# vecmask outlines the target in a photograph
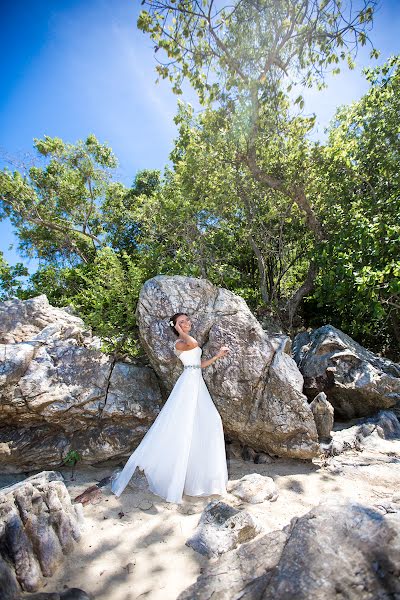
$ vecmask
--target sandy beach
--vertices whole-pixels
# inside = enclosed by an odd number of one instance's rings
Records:
[[[275,502],[265,501],[259,504],[243,503],[230,492],[224,496],[194,497],[184,496],[183,504],[168,503],[148,490],[144,476],[137,470],[135,476],[119,498],[115,497],[108,485],[102,488],[98,498],[82,507],[84,522],[81,540],[52,577],[47,579],[40,591],[59,592],[68,587],[82,588],[96,600],[135,600],[140,598],[152,600],[174,600],[182,591],[195,582],[203,566],[211,560],[197,553],[185,544],[196,528],[201,512],[210,500],[219,499],[255,515],[262,525],[264,533],[283,528],[293,517],[302,515],[325,498],[334,495],[353,498],[363,504],[376,504],[391,497],[395,491],[400,489],[400,441],[381,440],[376,448],[348,452],[328,459],[315,459],[311,462],[276,458],[269,464],[256,464],[238,459],[228,459],[229,481],[237,480],[249,473],[259,473],[273,478],[280,494]],[[115,464],[98,467],[85,466],[77,469],[72,481],[70,468],[60,469],[72,499],[116,470]],[[12,474],[0,479],[2,487],[13,482]],[[20,474],[13,479],[22,479],[24,475]]]

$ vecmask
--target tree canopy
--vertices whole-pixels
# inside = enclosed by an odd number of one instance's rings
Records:
[[[275,192],[302,213],[306,225],[317,242],[326,239],[326,233],[308,191],[310,172],[307,156],[306,136],[314,121],[292,117],[289,93],[293,86],[323,86],[326,70],[338,71],[338,63],[346,59],[351,67],[359,45],[366,45],[376,2],[368,0],[357,3],[327,0],[238,0],[233,4],[220,4],[213,0],[168,2],[161,0],[145,0],[142,4],[146,7],[139,16],[138,26],[154,40],[156,57],[161,49],[167,56],[156,68],[160,76],[171,80],[175,92],[180,94],[182,81],[187,78],[204,104],[216,101],[224,114],[230,139],[234,146],[234,160],[246,179],[251,179],[266,190]],[[300,301],[313,290],[318,268],[317,262],[310,257],[303,281],[287,300],[284,311],[290,328]],[[303,100],[300,94],[295,102],[302,108]],[[376,56],[378,51],[371,45],[371,55]],[[265,284],[263,294],[267,298]]]
[[[372,348],[397,358],[400,354],[400,268],[398,115],[400,111],[399,56],[365,72],[371,89],[357,102],[338,109],[324,144],[310,141],[316,117],[302,114],[301,86],[323,86],[326,71],[337,69],[341,60],[353,61],[359,44],[366,45],[376,3],[303,0],[239,0],[227,7],[212,0],[163,2],[146,0],[137,25],[154,40],[157,61],[163,50],[167,58],[156,66],[160,77],[169,77],[174,90],[179,94],[184,76],[191,82],[205,108],[196,114],[190,105],[180,102],[175,120],[179,131],[164,173],[150,168],[137,173],[129,188],[116,179],[117,160],[108,144],[99,142],[93,133],[74,144],[46,136],[33,142],[41,163],[23,171],[0,171],[0,219],[9,217],[20,240],[21,254],[39,256],[41,267],[22,284],[28,273],[21,263],[11,268],[0,255],[0,286],[2,298],[46,293],[53,305],[73,305],[103,338],[107,350],[137,355],[141,353],[134,313],[141,284],[157,274],[179,274],[206,278],[241,295],[260,319],[272,320],[290,334],[300,327],[330,322]],[[371,44],[371,57],[378,56]]]

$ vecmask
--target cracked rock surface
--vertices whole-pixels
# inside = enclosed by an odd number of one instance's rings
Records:
[[[18,597],[21,591],[33,592],[38,590],[44,582],[44,577],[51,577],[62,562],[64,555],[70,554],[81,537],[80,524],[83,520],[79,505],[72,505],[68,491],[64,484],[62,475],[53,471],[45,471],[28,478],[23,481],[2,489],[0,493],[0,575],[1,589],[10,600]]]
[[[222,556],[215,562],[205,567],[195,583],[179,595],[177,600],[207,600],[212,597],[222,600],[336,600],[343,597],[352,600],[392,600],[400,596],[400,504],[392,503],[388,510],[378,506],[369,506],[336,496],[326,500],[301,517],[296,517],[282,530],[273,531]]]
[[[227,488],[229,492],[241,500],[254,504],[260,503],[266,500],[275,501],[278,496],[276,486],[272,478],[256,473],[250,473],[236,482],[228,482]]]
[[[339,455],[347,450],[355,449],[361,451],[367,448],[384,448],[386,440],[400,440],[400,423],[392,411],[386,411],[380,411],[377,415],[354,420],[347,423],[347,427],[341,427],[338,423],[332,433],[332,440],[328,443],[322,446],[325,454],[329,456]]]
[[[65,309],[52,307],[44,294],[25,301],[14,299],[0,303],[0,466],[3,472],[19,472],[60,467],[63,458],[71,448],[78,451],[85,463],[94,463],[115,457],[128,456],[138,444],[161,409],[162,398],[157,379],[151,367],[116,361],[99,350],[101,341],[86,330],[82,320]]]
[[[328,400],[333,406],[335,411],[335,418],[349,419],[372,415],[381,409],[400,407],[400,364],[378,356],[363,347],[342,331],[330,325],[326,325],[311,332],[302,332],[296,336],[293,343],[294,357],[304,378],[304,391],[311,401],[321,391],[325,392]]]
[[[254,538],[262,529],[261,524],[248,512],[244,510],[238,510],[228,504],[215,499],[209,503],[205,508],[202,514],[195,532],[185,543],[194,550],[210,558],[224,553],[235,548],[240,544]]]
[[[190,315],[192,322],[191,334],[203,349],[202,357],[206,359],[216,354],[222,345],[230,347],[230,353],[203,370],[204,379],[223,421],[224,431],[228,438],[247,444],[259,452],[263,451],[280,456],[309,459],[318,454],[319,450],[317,433],[313,416],[305,396],[302,392],[303,378],[290,354],[290,340],[286,335],[270,334],[263,329],[242,298],[225,289],[216,287],[206,280],[182,276],[169,276],[159,275],[147,281],[142,287],[137,308],[137,316],[142,344],[154,369],[170,391],[182,369],[180,360],[173,354],[173,344],[176,339],[168,324],[170,316],[177,312],[184,312]]]

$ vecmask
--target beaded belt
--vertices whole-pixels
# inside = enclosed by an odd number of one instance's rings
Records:
[[[185,369],[188,368],[201,368],[201,365],[185,365],[184,367]]]

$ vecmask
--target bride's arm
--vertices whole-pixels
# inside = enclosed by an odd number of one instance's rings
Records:
[[[229,351],[229,348],[226,346],[222,346],[217,354],[211,358],[201,361],[201,367],[204,368],[208,366],[213,363],[220,358],[225,356]]]
[[[207,359],[203,361],[201,361],[201,368],[204,368],[210,365],[220,358],[220,356],[219,355],[215,355],[215,356],[209,359]]]

